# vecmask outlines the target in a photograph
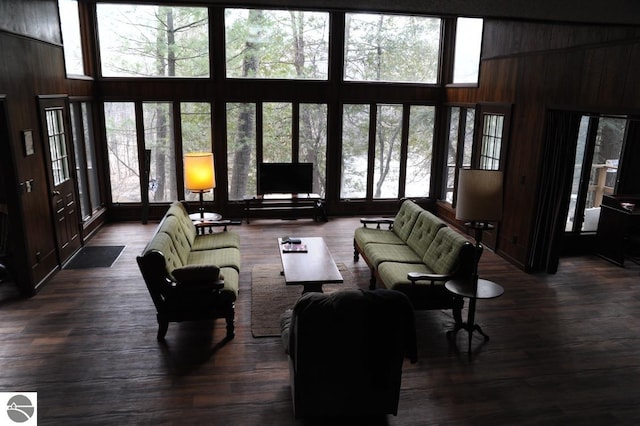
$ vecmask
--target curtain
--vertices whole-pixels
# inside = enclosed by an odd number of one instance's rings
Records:
[[[533,271],[545,271],[549,273],[556,273],[559,261],[559,251],[569,205],[577,143],[581,114],[572,112],[551,110],[547,112],[543,151],[541,164],[540,180],[537,206],[529,265]]]

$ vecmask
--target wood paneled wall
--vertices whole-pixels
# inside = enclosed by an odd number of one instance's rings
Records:
[[[67,93],[62,47],[56,41],[61,40],[57,14],[57,2],[53,0],[21,2],[17,1],[3,2],[2,10],[11,10],[10,14],[0,14],[0,93],[5,99],[4,103],[8,125],[0,147],[2,155],[9,159],[9,165],[2,170],[4,184],[0,191],[4,191],[0,199],[6,199],[9,206],[10,222],[10,241],[17,283],[24,294],[30,294],[58,267],[48,190],[45,163],[48,154],[43,147],[37,96]],[[25,155],[22,134],[23,130],[31,130],[35,147],[35,154]],[[32,181],[32,192],[27,192],[25,186],[26,181]]]
[[[546,112],[550,107],[586,112],[631,114],[640,112],[640,27],[611,27],[588,25],[569,25],[490,20],[485,20],[480,82],[478,88],[448,88],[446,95],[448,102],[492,102],[509,103],[513,105],[511,134],[509,143],[505,188],[505,216],[501,226],[497,251],[527,271],[531,248],[531,235],[534,225],[541,159],[541,151]]]

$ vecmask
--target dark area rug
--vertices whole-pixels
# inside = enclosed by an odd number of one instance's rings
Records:
[[[126,246],[85,246],[80,249],[64,267],[63,269],[83,269],[94,268],[111,267],[115,262]]]
[[[301,295],[303,287],[295,285],[287,286],[284,281],[284,277],[279,274],[283,267],[279,264],[254,265],[252,272],[251,293],[251,329],[253,337],[280,337],[280,315],[287,309],[292,308]],[[341,263],[336,263],[345,283],[340,284],[329,284],[323,285],[323,292],[328,293],[343,290],[356,288],[352,275],[346,266]]]

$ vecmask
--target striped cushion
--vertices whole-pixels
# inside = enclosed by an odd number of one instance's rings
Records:
[[[407,245],[416,252],[419,257],[422,258],[434,239],[440,229],[446,226],[444,222],[443,222],[434,215],[427,211],[422,211],[419,215],[415,223],[407,240]]]
[[[197,235],[192,245],[191,250],[196,251],[232,247],[240,249],[240,239],[238,235],[230,231],[226,231],[209,234]]]
[[[199,251],[191,251],[188,258],[187,264],[198,265],[214,265],[220,267],[221,269],[225,267],[231,267],[238,271],[240,268],[240,251],[235,248],[222,248],[222,249]]]
[[[170,274],[173,269],[181,267],[184,265],[180,257],[170,236],[163,232],[158,232],[148,244],[143,254],[145,254],[153,250],[161,252],[164,256],[166,262],[167,272]]]
[[[433,242],[426,252],[423,258],[423,263],[437,274],[450,274],[454,272],[456,267],[460,252],[462,248],[468,241],[460,234],[448,227],[444,227],[439,230]]]
[[[191,248],[191,244],[188,238],[178,220],[175,216],[165,216],[159,227],[159,233],[164,233],[170,236],[173,242],[178,255],[179,255],[182,263],[186,265]]]
[[[421,257],[416,254],[411,248],[406,245],[393,245],[387,244],[371,243],[366,246],[364,250],[364,254],[374,267],[376,267],[383,262],[394,262],[417,263],[421,263],[422,261]]]
[[[395,289],[400,285],[411,285],[411,282],[407,278],[408,272],[416,272],[426,274],[433,274],[435,272],[422,263],[416,264],[397,262],[384,262],[378,266],[378,272],[382,281],[388,289]],[[418,281],[415,285],[430,285],[431,281]],[[443,285],[445,282],[436,282],[435,285]]]
[[[409,200],[405,200],[399,210],[395,217],[392,230],[402,241],[407,241],[413,226],[420,212],[424,211],[420,206]]]
[[[406,243],[396,235],[397,234],[390,230],[378,229],[360,227],[355,230],[354,238],[359,248],[363,248],[370,243],[397,244],[401,245]]]

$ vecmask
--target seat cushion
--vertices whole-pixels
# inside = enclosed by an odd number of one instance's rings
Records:
[[[394,262],[417,263],[422,263],[422,258],[417,254],[407,245],[398,245],[374,243],[371,243],[365,246],[364,254],[369,261],[371,267],[376,267],[383,262]]]
[[[355,230],[354,237],[356,244],[362,249],[369,243],[391,244],[402,245],[406,243],[395,233],[391,230],[367,228],[363,227],[360,227]]]
[[[197,235],[190,250],[194,251],[207,250],[213,249],[233,247],[234,248],[240,248],[240,239],[237,233],[229,231],[225,231],[223,232],[218,232],[210,234]]]
[[[383,262],[378,267],[378,272],[381,280],[388,289],[396,289],[397,286],[402,285],[411,285],[411,283],[408,279],[407,276],[409,272],[416,272],[426,274],[433,274],[435,272],[422,263],[387,262]],[[417,285],[430,285],[430,281],[420,281]],[[444,282],[435,284],[443,286]]]
[[[235,248],[222,248],[220,249],[210,250],[192,251],[189,255],[187,264],[192,265],[214,265],[220,268],[229,267],[233,268],[238,272],[240,269],[240,251]]]

